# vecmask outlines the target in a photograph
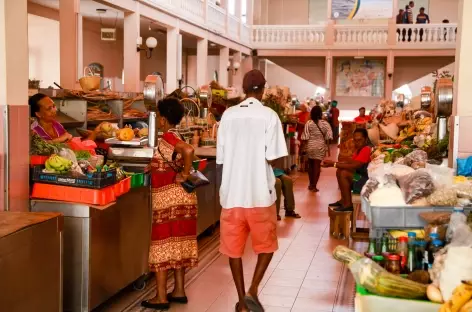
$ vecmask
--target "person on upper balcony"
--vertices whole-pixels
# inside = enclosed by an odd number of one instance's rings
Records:
[[[403,24],[403,18],[405,10],[404,9],[401,9],[400,8],[399,13],[396,17],[396,24]]]
[[[416,18],[416,23],[419,24],[428,24],[430,23],[430,19],[428,15],[428,14],[425,13],[425,8],[423,7],[421,7],[419,13]]]
[[[415,5],[414,1],[410,1],[408,6],[406,8],[406,12],[408,20],[407,24],[412,24],[414,23],[413,16],[413,9]]]

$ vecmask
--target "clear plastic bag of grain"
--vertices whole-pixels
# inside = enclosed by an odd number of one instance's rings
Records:
[[[456,190],[450,187],[447,186],[443,186],[438,188],[430,195],[427,198],[429,205],[434,206],[441,206],[452,207],[456,206],[457,202],[457,194]]]

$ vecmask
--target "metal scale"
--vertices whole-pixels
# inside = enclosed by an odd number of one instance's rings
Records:
[[[447,136],[448,130],[448,118],[452,115],[453,101],[453,84],[452,79],[444,78],[446,79],[440,79],[437,81],[435,97],[435,114],[437,118],[437,132],[438,140],[442,140]]]
[[[116,161],[125,167],[129,168],[131,167],[139,171],[144,170],[148,165],[153,156],[157,138],[156,111],[158,101],[164,97],[164,86],[163,81],[160,75],[148,75],[145,80],[143,93],[144,95],[144,103],[149,112],[148,125],[148,137],[140,138],[136,138],[130,141],[120,141],[115,138],[108,139],[104,142],[110,145],[108,153],[108,158]]]

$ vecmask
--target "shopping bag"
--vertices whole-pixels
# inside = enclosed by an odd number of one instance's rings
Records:
[[[463,176],[467,177],[472,176],[472,157],[467,157],[469,158],[458,158],[457,161],[457,175],[459,176]]]

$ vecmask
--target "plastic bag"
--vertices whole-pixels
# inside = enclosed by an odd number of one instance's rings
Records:
[[[454,169],[450,168],[446,166],[436,165],[430,164],[426,164],[426,168],[430,174],[433,179],[435,184],[437,187],[444,186],[449,186],[453,184],[454,180]]]
[[[469,157],[465,159],[461,158],[457,159],[457,175],[459,176],[463,176],[467,177],[472,176],[472,157]]]
[[[445,186],[441,186],[435,190],[432,194],[427,197],[427,200],[430,206],[441,206],[452,207],[456,206],[457,202],[457,192],[453,189],[449,187]]]
[[[363,187],[361,192],[361,196],[366,198],[369,199],[371,194],[376,190],[379,184],[379,182],[375,179],[370,178]]]
[[[415,170],[408,166],[400,164],[392,164],[390,169],[391,173],[394,177],[398,179],[401,177],[405,176],[414,172],[414,171]]]
[[[400,188],[394,182],[389,184],[380,186],[371,194],[369,199],[372,206],[381,207],[387,207],[404,206],[407,204],[404,200],[402,192]]]
[[[426,197],[430,195],[435,191],[435,187],[434,182],[431,176],[427,171],[423,170],[417,170],[417,171],[402,177],[399,180],[399,184],[404,196],[405,201],[408,205],[419,199]]]
[[[427,160],[427,154],[425,151],[421,150],[416,150],[412,152],[405,156],[404,160],[404,164],[408,166],[410,166],[414,163],[426,164]]]
[[[74,137],[68,144],[70,148],[74,151],[79,151],[84,150],[89,151],[92,155],[96,155],[95,150],[97,146],[95,142],[90,140],[86,140],[82,141],[81,140],[80,138]]]
[[[371,175],[371,174],[382,166],[384,166],[384,164],[385,154],[381,154],[375,158],[369,163],[368,168],[367,167],[369,178]]]

